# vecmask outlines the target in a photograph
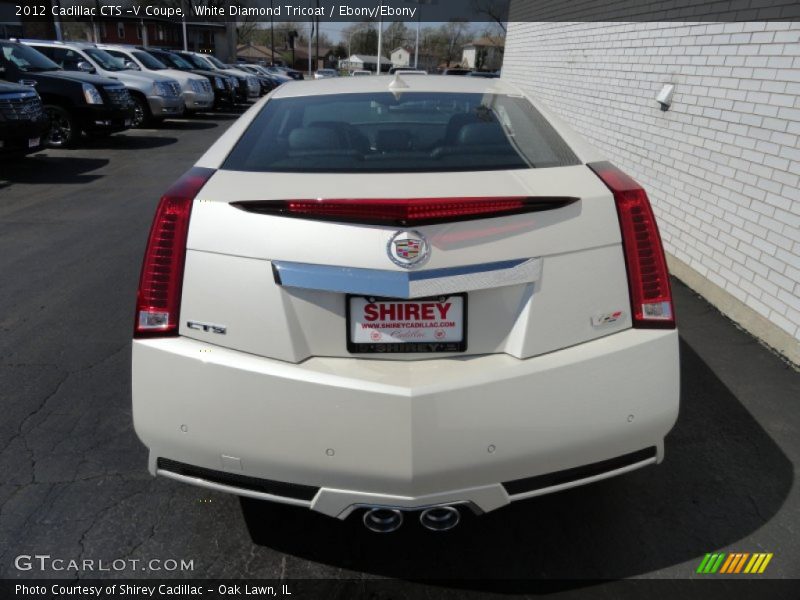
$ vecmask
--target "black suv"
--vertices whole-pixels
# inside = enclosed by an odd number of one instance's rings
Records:
[[[250,98],[250,94],[248,89],[247,78],[243,73],[238,75],[230,73],[228,68],[215,68],[215,72],[220,76],[225,77],[234,85],[234,97],[236,102],[246,104]],[[207,68],[211,65],[204,64],[205,59],[201,58],[192,52],[184,51],[175,51],[175,53],[186,61],[190,63],[196,68]]]
[[[42,102],[35,90],[27,86],[0,82],[0,155],[22,156],[39,150],[42,146],[49,128],[49,121],[43,109]]]
[[[40,96],[50,123],[50,129],[46,144],[52,147],[63,147],[73,145],[77,142],[82,131],[90,135],[103,136],[132,127],[133,107],[128,90],[119,81],[74,71],[65,71],[45,56],[32,48],[12,41],[0,40],[0,79],[34,87]]]
[[[207,77],[210,82],[215,95],[214,108],[226,107],[230,107],[234,105],[236,100],[234,87],[229,76],[217,72],[199,68],[192,64],[184,58],[177,54],[168,50],[139,46],[138,49],[143,50],[150,54],[169,67],[175,69],[188,72]]]

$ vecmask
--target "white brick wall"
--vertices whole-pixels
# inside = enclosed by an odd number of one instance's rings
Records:
[[[515,22],[509,24],[503,74],[555,110],[624,170],[639,180],[647,189],[658,218],[667,251],[800,341],[800,22],[699,23]],[[676,84],[671,111],[661,112],[654,98],[666,82]]]

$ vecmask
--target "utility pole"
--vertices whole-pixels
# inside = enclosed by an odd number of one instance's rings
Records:
[[[295,50],[295,39],[298,35],[296,30],[292,30],[287,33],[287,35],[290,47],[292,51],[292,62],[290,68],[294,69],[296,61]]]
[[[420,34],[421,12],[418,15],[418,19],[417,23],[416,32],[415,52],[414,59],[414,69],[418,69],[419,48]]]
[[[55,10],[54,13],[53,23],[55,36],[57,41],[62,41],[63,38],[60,18],[58,15],[58,10]],[[56,8],[56,9],[60,8],[59,0],[52,0],[52,6]]]
[[[315,69],[318,68],[319,62],[319,54],[320,46],[319,48],[320,28],[320,21],[319,16],[316,16],[316,42],[315,65]],[[316,0],[316,6],[318,10],[320,6],[320,0]]]
[[[188,51],[187,27],[186,20],[187,6],[182,2],[184,10],[183,9],[182,26],[183,48],[184,52]]]
[[[419,69],[419,63],[418,59],[419,51],[420,38],[421,16],[422,12],[421,5],[426,4],[436,4],[438,0],[404,0],[408,3],[412,3],[417,5],[417,17],[416,36],[415,49],[414,68]]]
[[[271,8],[270,17],[270,31],[271,53],[271,66],[274,66],[275,62],[275,58],[274,29],[274,18],[272,14],[273,4],[273,0],[270,0],[270,10]]]
[[[382,14],[379,17],[378,43],[377,62],[377,75],[380,75],[382,72]],[[382,13],[382,3],[382,1],[379,6]]]
[[[93,43],[100,43],[101,41],[99,33],[99,29],[96,21],[94,17],[92,17],[92,23]],[[95,0],[96,15],[100,15],[101,9],[99,0]]]
[[[312,73],[312,60],[311,56],[312,50],[312,42],[314,34],[314,20],[312,16],[310,24],[310,33],[308,43],[308,67],[309,77]]]

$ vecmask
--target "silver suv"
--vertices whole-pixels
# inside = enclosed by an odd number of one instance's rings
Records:
[[[62,42],[46,40],[19,40],[43,53],[66,70],[87,72],[118,80],[129,90],[135,108],[133,126],[135,127],[172,116],[181,116],[184,111],[184,101],[181,95],[181,86],[175,79],[151,72],[136,71],[126,68],[125,64],[90,42]]]
[[[146,72],[156,72],[160,75],[169,77],[178,81],[181,87],[186,112],[192,112],[212,109],[214,101],[214,92],[207,77],[197,75],[170,68],[146,51],[132,46],[105,44],[98,44],[98,48],[104,50],[116,58],[122,60],[125,66],[137,71]]]

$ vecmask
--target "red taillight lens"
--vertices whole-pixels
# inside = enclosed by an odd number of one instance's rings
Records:
[[[636,181],[608,162],[597,162],[586,165],[594,171],[612,192],[614,196],[622,234],[622,241],[628,276],[634,328],[676,328],[668,271],[661,240],[655,218],[645,190]]]
[[[138,290],[134,330],[134,337],[148,337],[177,335],[187,236],[193,199],[213,174],[215,170],[202,168],[192,168],[170,187],[161,199],[152,225],[144,257]]]
[[[579,198],[567,197],[511,197],[418,198],[406,199],[333,199],[254,201],[237,202],[232,205],[249,212],[279,216],[364,224],[407,226],[432,224],[507,216],[555,209],[576,202]]]

